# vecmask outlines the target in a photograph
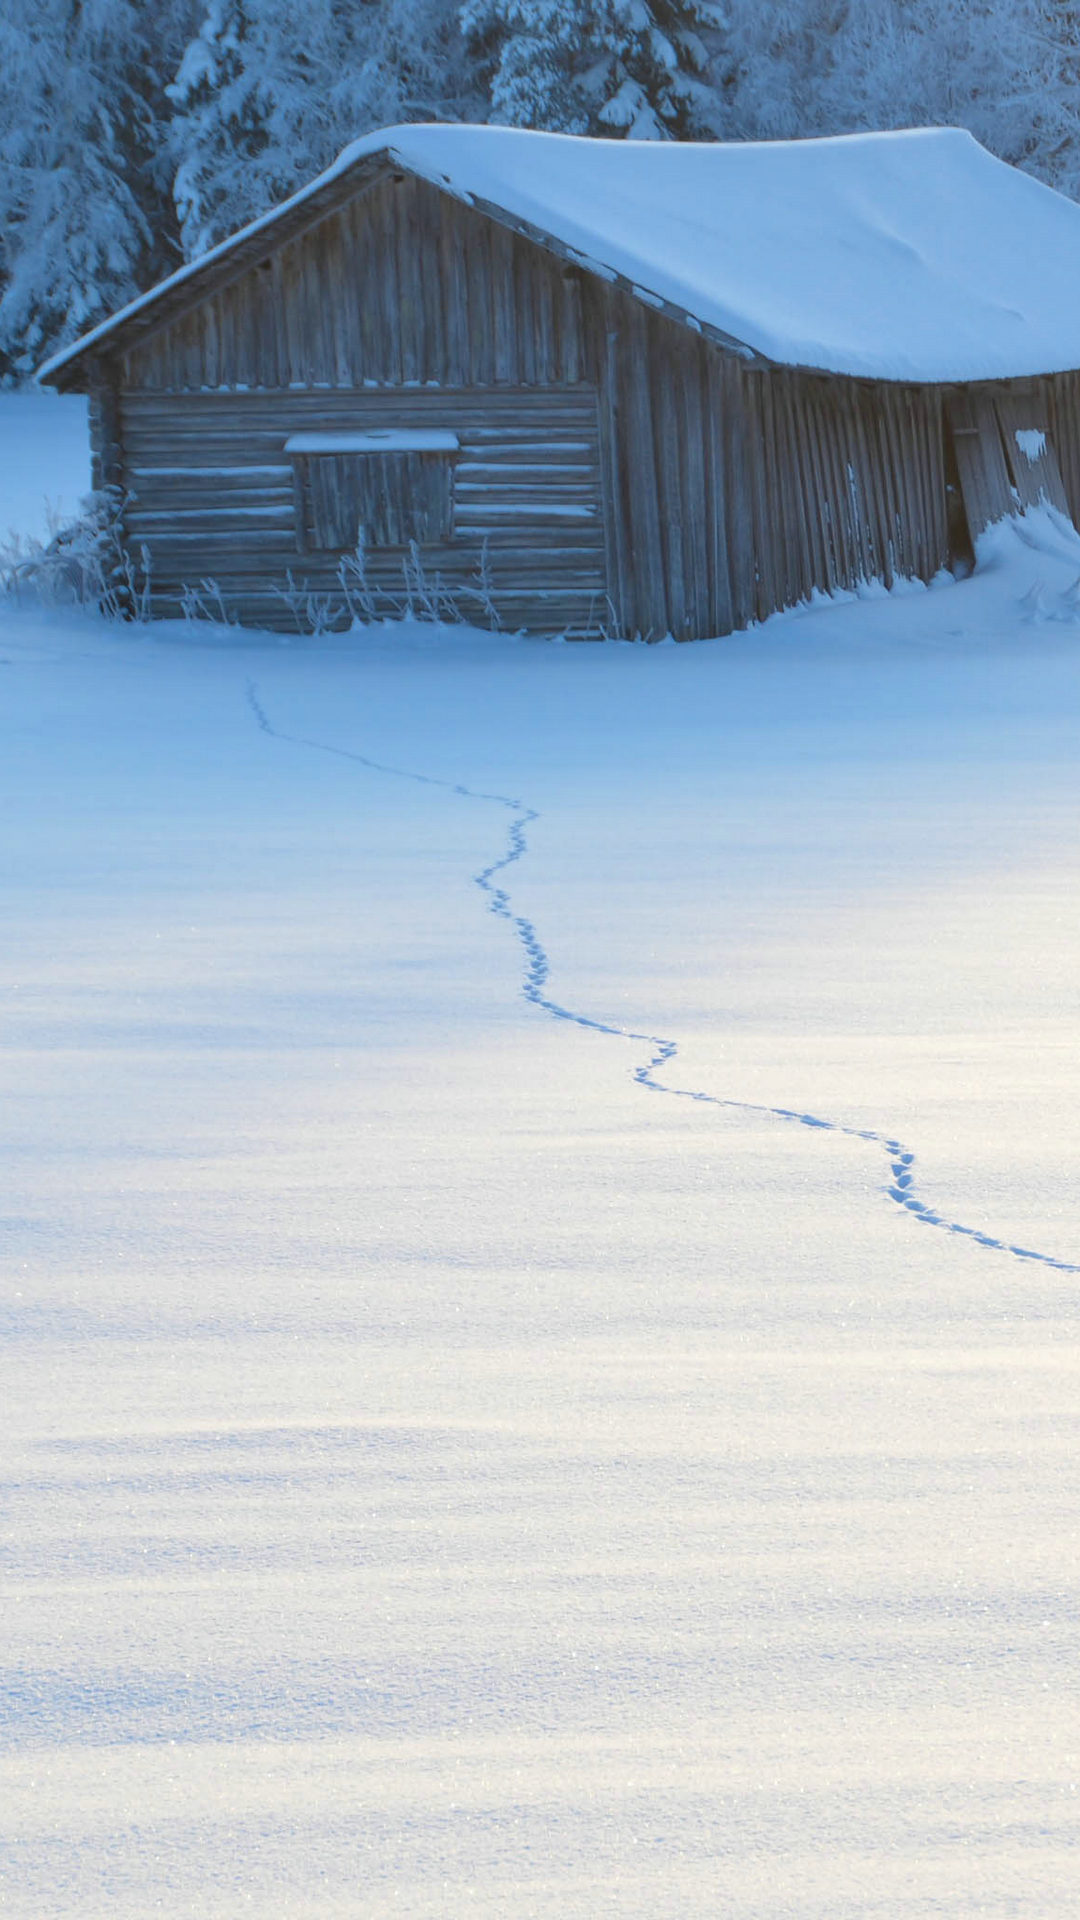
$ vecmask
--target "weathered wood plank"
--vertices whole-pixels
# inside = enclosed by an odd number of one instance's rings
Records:
[[[463,393],[481,394],[494,417],[519,418],[521,405],[532,405],[539,421],[554,414],[561,419],[590,414],[591,389],[580,386],[536,389],[523,386],[496,389],[484,384],[469,383],[451,388],[424,387],[424,405],[433,410],[458,404]],[[184,393],[181,414],[191,419],[243,417],[277,419],[283,393],[264,390]],[[409,392],[401,388],[360,386],[350,391],[288,389],[289,405],[301,411],[334,415],[352,406],[356,393],[363,393],[365,405],[376,411],[381,407],[392,412],[409,403]],[[125,407],[136,417],[150,420],[178,418],[174,395],[131,389],[124,396]]]
[[[995,403],[1011,480],[1023,508],[1037,506],[1044,500],[1065,515],[1069,516],[1069,504],[1051,435],[1050,409],[1045,391],[1037,390],[1029,394],[1007,391],[999,393]]]
[[[793,495],[794,476],[780,412],[780,388],[778,382],[767,377],[760,382],[760,393],[763,439],[763,456],[773,569],[773,587],[776,608],[794,606],[802,596],[803,585],[800,564],[799,519]]]
[[[646,638],[661,639],[670,625],[666,596],[661,540],[661,512],[656,469],[656,433],[650,388],[646,316],[628,303],[623,308],[620,328],[618,365],[623,436],[623,457],[620,478],[621,511],[628,531],[628,555],[631,577],[629,623]]]
[[[646,315],[647,361],[655,451],[655,462],[663,574],[666,630],[678,639],[686,638],[690,629],[691,608],[689,600],[684,531],[680,420],[677,402],[678,354],[657,354],[652,339],[652,316]]]
[[[556,267],[555,287],[560,306],[559,340],[560,344],[559,367],[560,378],[567,383],[575,383],[587,379],[587,356],[585,342],[583,287],[583,276],[577,268],[569,266]]]
[[[948,405],[962,493],[973,542],[990,525],[1015,511],[1016,502],[992,399],[977,391],[960,388],[951,395]]]
[[[722,446],[725,472],[726,539],[735,625],[744,626],[756,617],[756,576],[748,462],[749,421],[745,401],[744,368],[732,358],[718,354],[714,363],[723,375],[717,396],[720,402],[720,416],[715,425]]]
[[[719,423],[722,387],[722,370],[719,352],[704,341],[702,347],[703,384],[701,398],[703,412],[702,427],[706,468],[706,501],[705,520],[710,603],[709,626],[714,634],[726,634],[735,626],[727,543],[727,486],[722,437]]]
[[[927,506],[928,549],[926,579],[931,580],[948,561],[948,536],[943,421],[941,396],[939,390],[922,390],[918,397],[925,462],[924,469]]]
[[[905,487],[905,520],[909,528],[913,557],[912,571],[915,577],[927,580],[932,570],[931,559],[932,555],[931,508],[927,475],[927,448],[925,439],[923,409],[918,395],[907,389],[898,397],[904,437],[902,471]]]
[[[807,412],[803,400],[802,384],[792,375],[783,375],[779,389],[782,405],[786,415],[800,521],[803,564],[803,593],[808,596],[812,589],[829,590],[832,577],[830,548],[825,537],[821,512],[812,477],[812,463],[809,449]]]
[[[875,455],[879,467],[885,504],[883,534],[886,546],[887,578],[910,575],[914,567],[910,557],[910,531],[907,524],[901,479],[901,440],[896,411],[897,401],[889,388],[877,396],[880,404],[874,409],[875,427]]]
[[[836,399],[843,450],[843,479],[848,525],[856,582],[866,582],[874,579],[877,572],[877,556],[873,540],[872,513],[867,495],[864,460],[861,446],[859,413],[856,394],[849,382],[839,383]]]
[[[132,503],[125,515],[125,523],[132,534],[142,530],[167,537],[170,532],[185,536],[202,533],[231,533],[244,532],[251,528],[287,528],[291,533],[293,525],[293,502],[286,496],[272,505],[237,508],[206,506],[183,509],[146,509]]]
[[[211,497],[215,509],[238,510],[243,508],[272,506],[291,497],[291,472],[286,470],[281,480],[263,485],[251,485],[225,474],[213,474],[182,484],[170,478],[160,479],[153,475],[132,475],[129,470],[128,488],[135,505],[148,510],[180,512],[205,509]]]
[[[520,283],[515,283],[514,257],[518,242],[506,229],[493,223],[490,229],[490,273],[491,277],[493,378],[498,384],[513,384],[523,366],[521,338],[528,329],[529,315],[519,304]]]
[[[831,383],[816,382],[814,392],[814,409],[820,458],[820,487],[831,530],[837,584],[849,590],[857,585],[860,572],[858,558],[851,532],[845,436]]]
[[[552,534],[535,540],[530,529],[519,529],[488,537],[478,531],[475,538],[462,538],[452,548],[426,547],[421,550],[422,564],[449,568],[466,575],[475,570],[485,546],[493,564],[502,568],[506,583],[532,576],[560,587],[567,572],[580,572],[599,593],[605,591],[603,548]],[[174,562],[187,576],[192,554],[240,577],[252,571],[269,581],[296,564],[297,547],[288,530],[279,527],[264,529],[240,543],[231,535],[195,532],[154,538],[149,543],[155,568],[168,569]],[[326,565],[332,577],[346,547],[319,553],[309,546],[304,549],[305,565]],[[379,555],[390,555],[396,566],[405,547],[367,549],[372,564]]]
[[[907,486],[907,456],[905,452],[905,411],[908,403],[904,393],[887,388],[881,392],[878,410],[878,455],[888,478],[888,498],[890,502],[890,525],[888,529],[892,543],[892,570],[906,578],[919,577],[919,536],[911,521],[911,503]]]
[[[763,442],[763,466],[773,564],[776,607],[793,606],[799,597],[797,583],[797,539],[793,538],[793,518],[789,504],[790,478],[778,407],[778,387],[774,380],[767,378],[760,383],[759,396]]]
[[[711,604],[706,519],[709,507],[706,467],[703,386],[705,377],[700,342],[691,336],[686,340],[680,360],[676,390],[678,432],[680,436],[680,483],[684,562],[686,568],[688,612],[684,638],[697,637],[710,631]]]
[[[886,508],[883,496],[880,466],[872,419],[868,418],[865,390],[854,388],[849,390],[853,464],[860,517],[863,556],[867,580],[882,580],[887,585],[892,583],[885,530]]]
[[[802,425],[809,496],[815,501],[815,516],[821,542],[824,571],[818,582],[826,591],[833,592],[843,584],[843,562],[835,527],[829,464],[825,454],[822,418],[818,397],[819,382],[805,379],[799,383],[795,404]]]
[[[1080,375],[1063,374],[1041,383],[1049,404],[1054,442],[1071,519],[1080,527]]]
[[[743,388],[746,427],[745,463],[750,514],[754,576],[753,617],[760,620],[767,617],[781,604],[776,581],[774,544],[769,511],[766,441],[762,411],[761,375],[754,370],[746,375]]]

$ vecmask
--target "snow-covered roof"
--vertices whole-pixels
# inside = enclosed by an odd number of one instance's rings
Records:
[[[133,323],[153,322],[153,306],[187,287],[193,300],[239,246],[283,226],[292,233],[305,207],[376,156],[552,240],[593,269],[626,279],[643,297],[659,300],[776,363],[880,379],[938,382],[1017,377],[1080,368],[1080,206],[990,155],[966,131],[948,128],[860,134],[794,142],[703,144],[597,140],[489,126],[406,125],[372,133],[348,146],[330,169],[288,200],[49,360],[39,376],[47,380]]]

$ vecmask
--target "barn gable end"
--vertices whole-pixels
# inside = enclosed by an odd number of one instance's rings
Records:
[[[389,173],[117,357],[118,459],[114,479],[128,498],[124,524],[131,544],[150,552],[151,603],[160,614],[180,612],[190,586],[208,577],[219,587],[231,615],[269,625],[302,625],[311,604],[345,618],[341,570],[350,589],[387,613],[412,589],[481,622],[494,615],[510,629],[592,631],[612,624],[595,369],[589,368],[582,276],[576,269],[411,176]],[[325,462],[289,457],[285,443],[298,433],[363,430],[436,429],[453,434],[451,523],[419,545],[420,579],[407,545],[387,546],[370,525],[364,530],[366,585],[359,588],[353,556],[358,534],[320,550],[304,523],[303,488],[327,479]]]
[[[121,378],[126,388],[176,392],[212,389],[401,386],[573,385],[586,378],[579,273],[554,256],[412,175],[385,171],[370,185],[286,243],[272,248],[233,283],[210,293],[123,356]]]

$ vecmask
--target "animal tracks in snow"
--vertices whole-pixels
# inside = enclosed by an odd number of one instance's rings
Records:
[[[678,1057],[677,1041],[596,1018],[562,1005],[549,994],[550,959],[533,922],[514,910],[510,893],[501,878],[528,853],[527,830],[541,815],[515,798],[387,763],[355,751],[279,730],[271,723],[252,680],[247,683],[247,699],[260,730],[273,739],[345,759],[371,771],[441,789],[460,797],[499,806],[511,814],[504,854],[473,877],[475,885],[485,894],[491,912],[511,927],[524,959],[523,997],[550,1016],[587,1030],[653,1049],[647,1061],[632,1069],[635,1082],[651,1093],[775,1119],[865,1142],[885,1153],[890,1173],[886,1196],[914,1220],[953,1235],[968,1238],[985,1248],[1064,1273],[1080,1273],[1080,1265],[1005,1240],[941,1215],[917,1196],[914,1168],[916,1155],[902,1142],[876,1129],[861,1129],[808,1112],[745,1101],[699,1089],[679,1087],[657,1076]]]

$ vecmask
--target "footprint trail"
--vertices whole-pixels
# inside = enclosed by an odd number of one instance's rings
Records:
[[[533,921],[514,910],[510,893],[500,879],[528,853],[527,830],[541,815],[518,799],[376,760],[370,756],[275,728],[262,705],[254,682],[247,681],[247,699],[259,729],[273,739],[348,760],[371,771],[441,789],[462,798],[492,804],[512,814],[504,854],[473,877],[493,914],[511,927],[524,960],[523,997],[550,1016],[575,1026],[652,1049],[647,1060],[633,1069],[633,1079],[649,1092],[735,1111],[758,1114],[805,1128],[863,1141],[879,1149],[886,1157],[889,1173],[886,1196],[914,1220],[953,1235],[966,1237],[985,1248],[1065,1273],[1080,1273],[1080,1265],[1001,1239],[936,1212],[916,1193],[915,1154],[903,1142],[879,1130],[858,1128],[808,1112],[747,1101],[672,1084],[657,1075],[678,1057],[677,1041],[583,1014],[560,1003],[548,993],[551,963]]]

